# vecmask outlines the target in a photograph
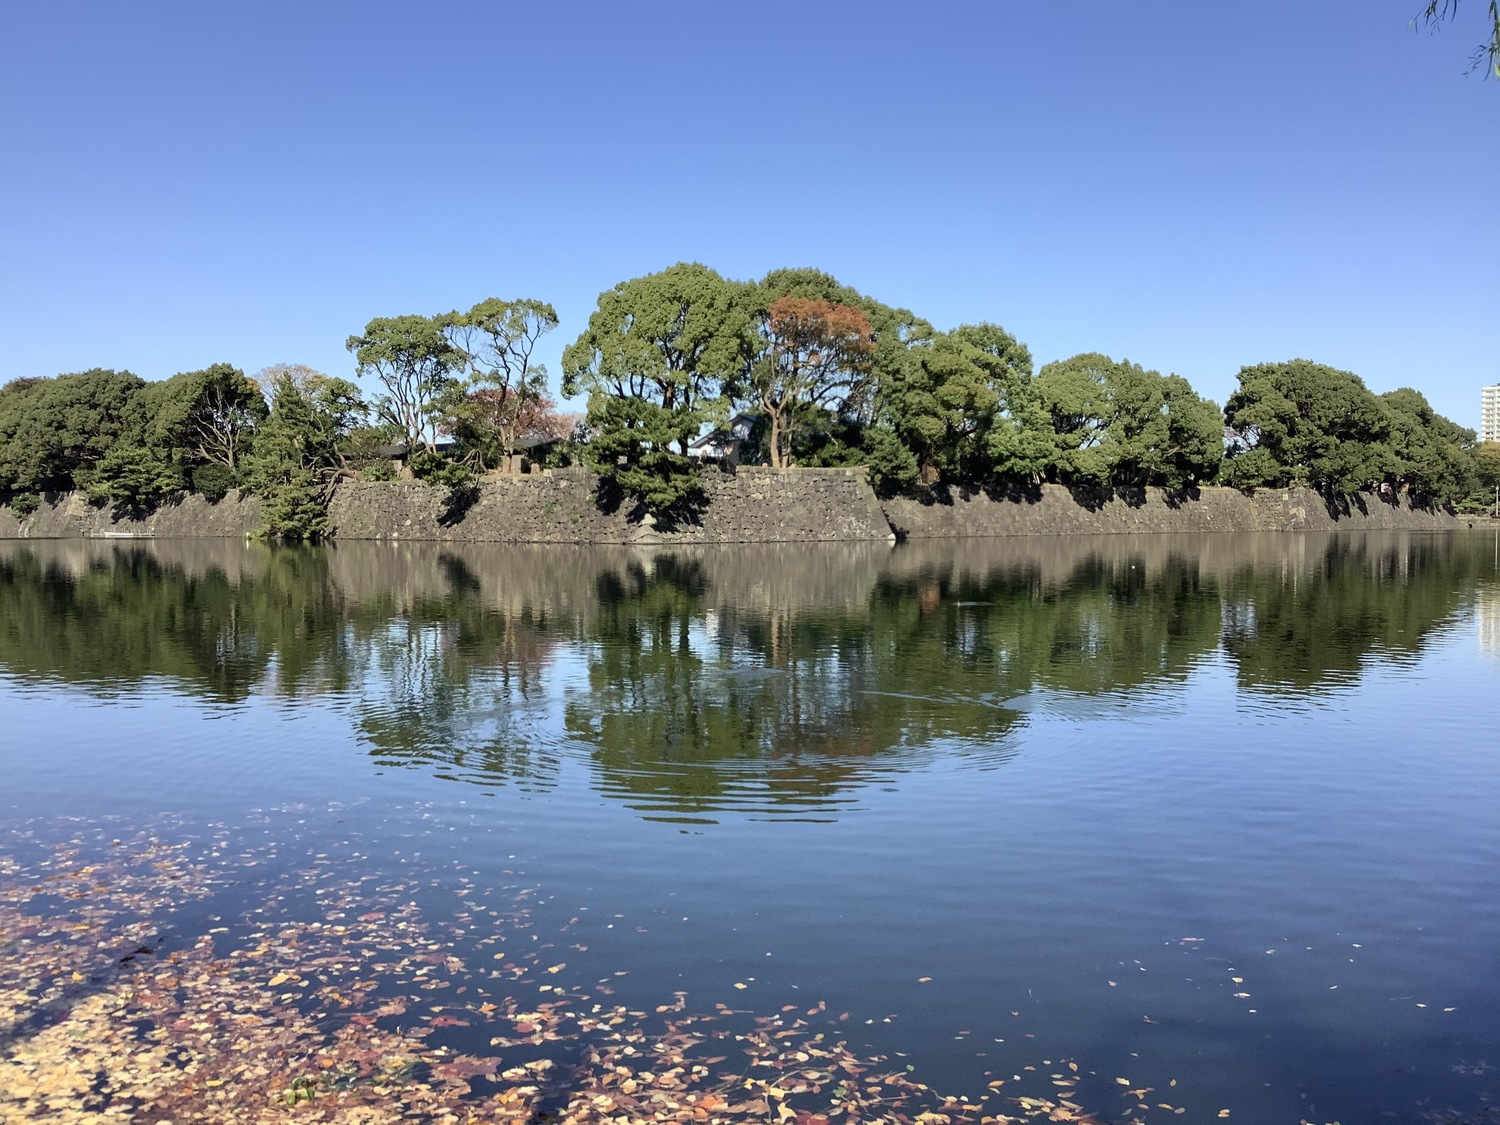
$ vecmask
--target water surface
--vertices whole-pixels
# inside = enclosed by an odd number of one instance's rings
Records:
[[[1078,1066],[1075,1099],[1099,1120],[1373,1121],[1420,1121],[1452,1107],[1474,1119],[1500,1090],[1500,575],[1495,534],[1046,538],[925,544],[655,550],[351,544],[297,551],[214,541],[0,543],[0,818],[20,862],[79,832],[117,838],[135,830],[250,849],[273,880],[308,860],[402,888],[431,911],[460,893],[527,898],[528,940],[569,951],[557,985],[610,980],[622,1003],[772,1015],[794,1005],[929,1085],[1000,1114],[1006,1097],[1048,1094],[1066,1060]],[[180,945],[260,910],[264,887],[245,882],[175,908],[162,927]],[[475,1027],[443,1027],[458,1050],[495,1050]],[[465,968],[454,987],[499,989]]]

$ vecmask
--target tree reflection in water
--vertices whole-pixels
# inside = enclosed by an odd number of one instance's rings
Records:
[[[993,767],[1014,754],[1029,711],[1054,705],[1162,706],[1204,662],[1226,660],[1243,692],[1315,695],[1339,688],[1375,661],[1412,660],[1435,630],[1493,591],[1488,541],[1471,535],[1371,534],[1037,539],[901,545],[826,545],[658,550],[362,544],[291,550],[228,542],[13,542],[0,545],[0,665],[20,682],[63,683],[99,695],[133,691],[148,679],[209,703],[232,705],[253,696],[329,706],[349,716],[353,735],[381,764],[411,766],[483,786],[552,787],[568,760],[586,763],[596,789],[655,819],[708,821],[726,812],[828,819],[879,780],[946,761]]]

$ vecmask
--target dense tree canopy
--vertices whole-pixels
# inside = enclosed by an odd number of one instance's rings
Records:
[[[1098,486],[1109,484],[1130,487],[1153,485],[1181,488],[1214,480],[1223,456],[1222,425],[1217,406],[1195,394],[1185,379],[1175,375],[1165,376],[1124,360],[1118,362],[1095,352],[1044,366],[1037,380],[1037,394],[1051,421],[1056,450],[1051,469],[1064,483]]]
[[[191,487],[216,500],[241,483],[240,460],[258,425],[267,417],[267,406],[258,386],[237,369],[223,362],[201,370],[181,373],[163,381],[142,384],[127,408],[127,433],[102,458],[87,489],[92,499],[120,504],[137,511],[151,508],[168,494]]]
[[[1486,442],[1473,447],[1473,483],[1469,495],[1464,498],[1464,507],[1470,511],[1488,510],[1500,517],[1500,442]]]
[[[1035,391],[1030,351],[997,324],[962,325],[950,332],[937,334],[923,347],[916,349],[915,362],[900,366],[889,380],[882,399],[898,433],[919,459],[923,483],[933,484],[939,479],[984,482],[993,476],[1029,481],[1046,469],[1052,450],[1046,419]]]
[[[173,453],[185,463],[221,465],[232,471],[237,469],[244,447],[257,426],[267,417],[268,407],[259,387],[239,370],[223,362],[198,371],[185,372],[158,383],[147,383],[138,399],[145,445]]]
[[[1435,412],[1422,394],[1412,388],[1401,388],[1379,396],[1388,420],[1388,442],[1391,452],[1387,482],[1420,496],[1450,499],[1462,496],[1474,488],[1476,467],[1473,456],[1475,441],[1474,431],[1460,427]]]
[[[1331,492],[1349,492],[1366,489],[1393,476],[1396,466],[1388,441],[1390,425],[1386,410],[1355,374],[1299,359],[1241,368],[1238,387],[1225,406],[1225,421],[1233,436],[1226,473],[1228,482],[1243,487],[1270,486],[1304,486]]]
[[[602,295],[582,334],[564,353],[563,394],[588,396],[588,423],[596,433],[589,446],[592,464],[652,510],[660,512],[687,498],[698,487],[695,467],[687,458],[688,444],[706,426],[727,420],[721,390],[742,371],[754,340],[750,312],[741,287],[699,263],[681,263],[660,272],[623,282]]]
[[[146,383],[130,372],[97,369],[50,379],[19,380],[0,390],[0,490],[19,494],[87,487],[97,464],[120,441],[139,441],[139,418],[130,411],[131,401]]]
[[[804,465],[865,465],[878,486],[890,488],[910,486],[918,477],[917,458],[897,433],[896,420],[886,408],[885,393],[916,361],[913,349],[932,337],[932,326],[908,310],[890,306],[843,284],[830,275],[814,268],[775,269],[748,289],[758,325],[757,344],[751,367],[764,363],[772,347],[771,310],[784,297],[862,311],[869,326],[874,349],[868,352],[866,370],[842,387],[836,383],[815,400],[794,395],[788,411],[791,438],[788,459]],[[764,412],[755,395],[738,388],[734,397],[753,412]]]

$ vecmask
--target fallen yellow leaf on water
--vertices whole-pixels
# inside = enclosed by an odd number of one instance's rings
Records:
[[[291,974],[284,972],[277,972],[268,982],[268,987],[275,987],[291,979]]]
[[[1230,1115],[1230,1110],[1226,1108],[1227,1109],[1221,1109],[1218,1114],[1218,1118],[1228,1118]]]
[[[1128,1079],[1117,1077],[1115,1080],[1117,1083],[1128,1087],[1130,1084]]]
[[[732,986],[736,989],[741,990],[747,989],[747,985],[743,983],[737,982]]]
[[[926,983],[931,981],[933,979],[929,976],[918,977],[918,983]]]
[[[566,967],[566,963],[559,963],[549,967],[545,970],[551,974],[556,974]]]

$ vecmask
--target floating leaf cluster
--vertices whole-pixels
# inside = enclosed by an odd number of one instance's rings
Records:
[[[290,866],[275,842],[289,838],[288,826],[265,820],[267,844],[251,845],[224,829],[207,838],[161,828],[111,838],[106,825],[76,825],[63,843],[32,831],[12,832],[10,852],[0,852],[0,1121],[188,1123],[193,1122],[561,1122],[579,1125],[637,1122],[911,1123],[1142,1122],[1187,1112],[1147,1086],[1118,1077],[1112,1116],[1092,1116],[1080,1087],[1109,1082],[1069,1061],[1046,1059],[994,1080],[976,1097],[946,1095],[919,1080],[913,1068],[851,1043],[848,1032],[862,1022],[819,1001],[763,1012],[721,1003],[695,1004],[680,990],[650,1006],[618,1001],[619,971],[589,983],[570,971],[564,948],[588,952],[569,931],[538,935],[531,888],[512,888],[498,907],[476,880],[460,872],[443,878],[457,903],[443,919],[417,902],[416,886],[319,851]],[[232,901],[232,917],[213,912]]]
[[[524,890],[502,909],[461,905],[448,929],[435,925],[399,885],[357,875],[326,856],[290,873],[227,840],[169,839],[164,833],[105,839],[94,826],[59,845],[30,842],[32,855],[0,854],[0,1120],[75,1122],[501,1122],[768,1121],[813,1125],[836,1122],[1092,1121],[1064,1087],[1052,1098],[1001,1099],[995,1089],[975,1101],[943,1096],[882,1056],[857,1052],[839,1031],[851,1019],[818,1003],[763,1015],[719,1003],[696,1011],[681,991],[648,1010],[615,1002],[611,977],[587,986],[572,982],[553,945],[515,941],[533,923]],[[236,920],[205,912],[230,885],[247,907]],[[461,877],[455,887],[462,900],[474,887]]]

